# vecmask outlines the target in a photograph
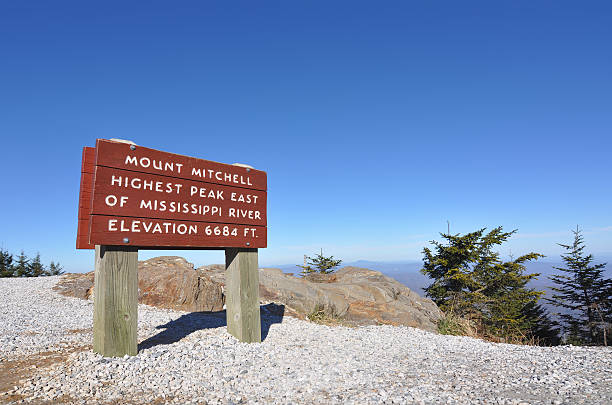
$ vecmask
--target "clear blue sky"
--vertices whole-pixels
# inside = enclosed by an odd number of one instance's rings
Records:
[[[602,255],[612,253],[612,7],[609,2],[521,1],[504,2],[472,1],[393,2],[329,1],[290,2],[164,1],[126,2],[1,2],[0,7],[0,116],[1,154],[0,245],[13,252],[41,253],[43,261],[58,260],[71,272],[93,269],[93,252],[75,250],[81,147],[94,145],[96,138],[125,138],[144,146],[226,163],[243,162],[268,172],[268,248],[260,251],[260,264],[300,263],[304,254],[314,254],[318,249],[346,260],[420,260],[422,248],[450,224],[453,233],[500,225],[520,232],[504,249],[516,255],[534,250],[558,259],[558,243],[571,241],[571,228],[582,226],[589,251]],[[181,253],[198,265],[223,261],[223,253],[186,251]],[[142,259],[164,252],[141,252]]]

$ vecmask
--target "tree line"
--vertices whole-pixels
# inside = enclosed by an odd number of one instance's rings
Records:
[[[558,344],[607,345],[612,331],[612,279],[603,277],[606,263],[594,264],[592,254],[586,254],[584,240],[578,227],[575,232],[572,244],[559,244],[566,252],[561,255],[563,266],[553,268],[561,272],[549,278],[553,284],[551,297],[543,298],[544,292],[526,286],[530,281],[536,279],[541,274],[526,272],[526,264],[544,257],[541,253],[531,252],[505,262],[494,249],[510,238],[517,231],[505,232],[501,226],[487,232],[485,228],[464,235],[458,234],[440,233],[445,242],[431,241],[433,248],[425,247],[422,272],[434,281],[425,289],[426,295],[432,299],[446,315],[439,325],[442,333],[459,334],[472,334],[492,340],[509,342],[554,345]],[[562,311],[553,317],[540,303],[541,298]]]
[[[38,252],[34,258],[28,258],[23,251],[17,256],[16,256],[4,249],[0,249],[0,277],[34,277],[60,275],[64,273],[62,266],[58,263],[51,261],[48,267],[41,262],[40,254]]]
[[[433,248],[425,247],[422,252],[424,256],[421,272],[434,280],[425,290],[426,295],[432,299],[445,314],[439,325],[440,333],[470,335],[496,341],[550,345],[566,344],[583,345],[608,345],[612,331],[612,279],[603,277],[606,263],[595,264],[592,254],[585,254],[585,246],[581,231],[577,228],[573,233],[575,238],[571,244],[558,244],[566,251],[561,256],[564,266],[553,268],[561,273],[549,277],[552,293],[550,297],[544,297],[544,292],[527,286],[529,282],[538,278],[540,273],[526,273],[526,265],[545,256],[539,253],[531,252],[504,262],[495,248],[508,240],[517,230],[505,233],[501,226],[488,232],[483,228],[465,235],[441,233],[444,242],[432,241]],[[325,257],[322,252],[313,257],[305,256],[305,265],[299,265],[302,277],[312,273],[330,274],[342,261],[331,256]],[[551,314],[540,304],[541,299],[562,311]]]

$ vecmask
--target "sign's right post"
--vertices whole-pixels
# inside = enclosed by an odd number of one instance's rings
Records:
[[[228,332],[242,342],[252,343],[261,342],[261,323],[260,318],[259,295],[258,249],[240,248],[225,248],[226,264],[226,308],[227,328]]]

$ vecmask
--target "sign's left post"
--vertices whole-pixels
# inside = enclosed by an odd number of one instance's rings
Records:
[[[93,330],[94,340],[93,351],[107,357],[120,357],[126,355],[132,356],[137,354],[137,324],[138,290],[138,247],[95,245],[94,315]]]
[[[138,284],[137,277],[138,247],[95,245],[94,317],[93,322],[94,351],[106,357],[114,357],[137,354],[137,314]],[[95,171],[97,156],[96,148],[84,147],[82,157],[81,178],[79,198],[77,240],[76,249],[94,249],[94,245],[90,239],[90,226],[93,202]]]

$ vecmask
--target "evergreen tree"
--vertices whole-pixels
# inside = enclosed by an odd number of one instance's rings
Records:
[[[14,272],[13,265],[13,255],[4,249],[0,249],[0,277],[12,277]]]
[[[537,303],[530,303],[523,309],[523,313],[527,318],[534,321],[531,325],[528,335],[538,340],[534,343],[545,346],[555,346],[560,344],[560,333],[559,324],[553,320],[547,310]]]
[[[13,277],[14,275],[13,259],[13,255],[6,250],[0,249],[0,277]]]
[[[531,338],[531,334],[548,322],[543,312],[537,310],[537,301],[544,292],[525,287],[527,283],[540,274],[525,274],[525,263],[543,256],[537,253],[530,253],[507,262],[500,260],[499,253],[493,251],[494,247],[503,243],[517,231],[503,232],[503,227],[498,227],[485,234],[486,228],[464,235],[440,234],[448,243],[433,242],[435,253],[427,247],[423,248],[424,260],[422,273],[433,279],[433,283],[425,289],[426,293],[444,312],[470,319],[480,325],[485,335],[514,339],[527,340]]]
[[[606,263],[594,264],[592,255],[584,253],[585,244],[579,227],[573,232],[575,241],[570,245],[558,244],[568,252],[560,255],[566,267],[553,267],[564,273],[549,277],[556,285],[553,289],[552,298],[547,299],[551,304],[570,311],[566,313],[559,314],[565,331],[567,343],[606,344],[611,328],[611,291],[612,279],[603,279],[603,273]]]
[[[51,276],[64,274],[64,272],[62,266],[58,263],[53,262],[55,261],[51,261],[47,274]]]
[[[608,342],[611,340],[612,330],[612,278],[610,279],[606,279],[604,283],[606,285],[603,289],[603,296],[601,300],[602,305],[600,306],[604,308],[599,308],[598,315],[601,315],[602,319],[602,324],[604,327],[602,331],[604,340],[604,345],[608,346]]]
[[[14,266],[14,277],[31,277],[30,270],[30,261],[25,254],[23,249],[20,254],[17,258],[17,260]]]
[[[31,260],[29,264],[29,268],[28,275],[30,277],[37,277],[47,275],[47,273],[44,266],[41,262],[40,255],[38,252],[34,259]]]
[[[329,274],[334,272],[336,267],[341,264],[342,260],[334,260],[333,256],[325,257],[321,248],[321,253],[313,258],[306,255],[307,265],[296,265],[302,269],[301,274],[304,275],[311,273]]]

